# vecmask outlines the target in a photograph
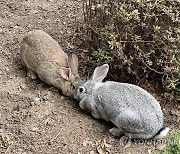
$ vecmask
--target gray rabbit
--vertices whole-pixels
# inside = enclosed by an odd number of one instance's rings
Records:
[[[102,81],[106,76],[109,69],[109,64],[105,64],[95,69],[91,80],[89,80],[83,83],[77,88],[76,99],[80,100],[79,104],[81,109],[91,112],[92,116],[98,119],[100,118],[112,122],[116,126],[108,131],[115,136],[119,136],[123,134],[128,137],[133,139],[138,138],[146,139],[151,138],[158,139],[162,138],[167,135],[169,131],[169,127],[163,127],[163,114],[160,105],[156,99],[149,93],[143,89],[135,85],[126,83],[120,83],[111,81],[103,82]]]

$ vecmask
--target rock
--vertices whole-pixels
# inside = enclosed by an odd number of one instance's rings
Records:
[[[35,97],[31,103],[30,102],[31,106],[32,106],[36,105],[40,103],[40,98],[39,97]]]
[[[148,149],[148,154],[151,154],[152,152],[152,150],[150,149]]]
[[[161,150],[165,148],[167,146],[164,144],[158,143],[160,144],[156,144],[155,149],[157,150]]]
[[[36,127],[34,127],[30,130],[33,132],[37,132],[38,130],[38,128]]]

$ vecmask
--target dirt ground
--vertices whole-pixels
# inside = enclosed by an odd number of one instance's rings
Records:
[[[33,81],[26,77],[26,71],[21,62],[19,55],[19,44],[25,33],[31,30],[37,29],[41,29],[50,34],[53,38],[59,42],[63,49],[67,52],[72,51],[78,53],[80,60],[80,70],[81,74],[89,74],[86,70],[83,53],[81,53],[82,50],[77,47],[73,46],[74,36],[77,35],[76,26],[83,22],[82,13],[82,4],[81,0],[0,0],[0,86],[0,153],[11,154],[64,154],[68,153],[77,154],[94,154],[98,153],[103,154],[108,153],[113,154],[117,153],[138,154],[151,153],[155,146],[142,144],[133,144],[128,148],[125,149],[119,139],[109,134],[108,129],[112,127],[112,125],[103,121],[94,119],[87,112],[82,112],[78,106],[78,103],[71,99],[63,96],[58,90],[47,85],[38,79]],[[165,123],[171,127],[171,129],[179,129],[179,124],[177,120],[178,116],[178,110],[169,106],[162,104],[165,115]]]

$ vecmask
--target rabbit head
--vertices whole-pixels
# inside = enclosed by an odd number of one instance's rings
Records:
[[[62,89],[62,93],[67,96],[74,97],[76,88],[79,84],[80,82],[81,84],[81,80],[80,77],[78,73],[78,57],[74,54],[70,53],[68,57],[69,68],[63,67],[61,67],[59,73],[61,77],[62,77],[64,81],[62,82],[61,80],[60,83],[64,84],[60,87],[64,87]]]
[[[109,69],[109,65],[108,64],[104,64],[98,67],[96,67],[94,71],[91,79],[82,83],[82,85],[81,83],[77,89],[76,93],[76,97],[79,101],[80,100],[85,96],[91,93],[92,93],[92,91],[103,84],[102,81],[106,76],[107,74]]]

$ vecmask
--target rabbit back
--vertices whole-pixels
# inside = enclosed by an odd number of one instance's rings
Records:
[[[96,102],[96,107],[93,109],[97,109],[100,117],[106,120],[112,121],[116,126],[120,128],[120,127],[124,129],[125,132],[150,132],[155,134],[156,133],[162,128],[163,124],[163,116],[161,108],[159,104],[155,98],[153,96],[143,89],[135,85],[124,83],[120,83],[109,81],[104,83],[104,84],[93,91],[92,96]]]
[[[51,85],[61,90],[64,95],[74,97],[76,84],[77,86],[80,81],[81,81],[78,72],[78,58],[75,54],[71,53],[70,52],[69,56],[63,51],[58,43],[48,34],[41,30],[37,30],[27,33],[27,34],[23,39],[20,45],[20,53],[21,59],[24,65],[26,66],[27,70],[27,76],[33,78],[31,79],[36,79],[36,74],[43,81],[50,85]]]
[[[20,50],[21,57],[24,64],[29,68],[36,72],[37,72],[39,68],[45,64],[49,63],[50,67],[52,67],[58,65],[67,67],[68,65],[68,58],[67,54],[63,51],[57,42],[48,34],[41,30],[36,30],[28,33],[23,39],[21,43]]]

